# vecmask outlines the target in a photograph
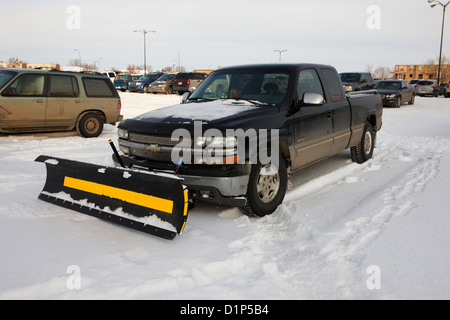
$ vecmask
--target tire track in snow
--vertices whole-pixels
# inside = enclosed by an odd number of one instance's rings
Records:
[[[350,164],[312,180],[294,190],[287,200],[273,215],[258,219],[243,217],[237,220],[238,226],[244,228],[248,235],[231,243],[229,247],[233,253],[233,260],[243,262],[241,268],[229,272],[228,276],[237,275],[245,269],[245,274],[253,278],[253,290],[257,296],[258,281],[266,284],[263,290],[270,290],[275,298],[296,299],[325,298],[342,299],[371,298],[373,293],[366,286],[365,266],[360,265],[366,256],[364,249],[375,241],[384,230],[392,218],[404,216],[417,206],[414,201],[415,195],[423,191],[428,183],[438,176],[442,153],[448,149],[448,142],[444,144],[427,139],[408,147],[400,140],[363,165]],[[329,206],[329,195],[335,193],[345,197],[345,189],[349,184],[359,184],[368,186],[359,199],[351,199],[345,209],[336,208],[337,216],[323,214],[316,219],[312,214],[308,214],[307,204],[314,204],[318,198],[327,198],[322,206]],[[391,177],[378,179],[377,174],[379,170],[388,170],[392,173]],[[223,266],[232,265],[230,260],[222,262]],[[412,155],[408,150],[412,150],[416,150]],[[299,194],[303,197],[295,199]],[[323,282],[323,286],[316,285]]]

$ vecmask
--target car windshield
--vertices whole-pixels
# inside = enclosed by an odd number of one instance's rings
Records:
[[[376,89],[389,90],[400,90],[401,88],[401,83],[399,82],[387,81],[383,81],[377,83],[374,88]]]
[[[18,73],[13,71],[8,71],[4,70],[6,71],[0,71],[0,88],[1,88]]]
[[[157,80],[160,81],[168,81],[173,79],[175,75],[176,74],[166,74],[162,76]]]
[[[360,80],[361,75],[357,73],[342,73],[344,74],[340,74],[341,80],[343,82],[359,82]]]
[[[151,79],[151,75],[147,74],[143,75],[137,80],[150,80]]]
[[[276,104],[280,103],[286,98],[289,80],[289,71],[285,69],[241,69],[217,71],[213,72],[210,76],[206,78],[189,99],[189,101],[204,101],[224,99],[248,100],[255,103],[272,104]]]

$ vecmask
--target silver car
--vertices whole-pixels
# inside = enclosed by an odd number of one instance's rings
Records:
[[[417,82],[417,95],[422,96],[431,95],[429,96],[437,97],[437,85],[435,80],[421,80]]]

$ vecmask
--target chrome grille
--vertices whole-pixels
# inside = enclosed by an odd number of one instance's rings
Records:
[[[182,141],[181,136],[178,141],[171,141],[171,137],[162,136],[146,135],[134,133],[129,132],[129,137],[130,141],[148,144],[154,144],[168,146],[175,146],[178,144]]]

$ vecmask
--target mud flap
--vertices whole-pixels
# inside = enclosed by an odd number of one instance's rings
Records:
[[[41,155],[34,161],[46,163],[47,178],[39,199],[95,217],[150,234],[167,239],[173,239],[177,234],[181,234],[186,224],[188,213],[188,193],[180,177],[168,174],[163,174],[127,169],[108,167]]]

